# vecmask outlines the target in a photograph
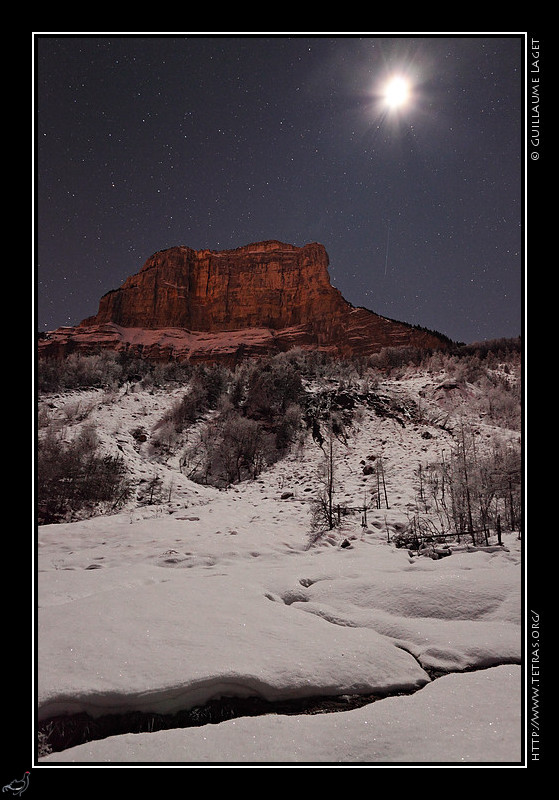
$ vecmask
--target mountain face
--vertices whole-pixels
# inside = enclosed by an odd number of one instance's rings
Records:
[[[323,245],[313,243],[298,247],[276,241],[265,241],[226,251],[196,250],[181,246],[159,252],[150,257],[140,271],[101,298],[97,315],[84,320],[76,327],[56,329],[38,342],[41,356],[60,356],[73,352],[92,352],[100,348],[122,351],[156,360],[226,361],[234,363],[244,357],[271,354],[299,347],[324,350],[340,356],[366,356],[389,346],[409,345],[424,348],[444,348],[450,343],[444,336],[385,318],[363,308],[355,308],[331,285],[328,273],[328,256]]]
[[[186,247],[177,247],[157,253],[151,257],[137,275],[128,278],[120,288],[107,294],[101,299],[98,315],[82,322],[82,326],[112,322],[127,328],[160,328],[175,327],[189,330],[213,332],[265,327],[277,330],[311,322],[315,324],[339,313],[345,305],[341,295],[331,287],[327,272],[328,258],[322,245],[310,244],[300,248],[273,241],[249,245],[235,250],[216,252],[208,250],[197,251]]]

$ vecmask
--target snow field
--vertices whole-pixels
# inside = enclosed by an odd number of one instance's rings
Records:
[[[90,763],[424,763],[517,763],[521,748],[521,544],[514,533],[505,534],[504,547],[483,550],[453,545],[451,556],[436,561],[395,547],[391,540],[418,507],[416,469],[449,446],[450,433],[433,427],[427,439],[421,426],[402,426],[364,410],[345,444],[337,443],[338,500],[357,505],[370,494],[373,477],[362,474],[370,454],[383,457],[391,508],[370,509],[365,529],[356,515],[309,549],[309,499],[316,494],[322,451],[311,441],[253,481],[222,491],[193,484],[177,471],[176,462],[154,465],[131,439],[130,430],[140,421],[149,430],[173,397],[149,393],[123,394],[116,404],[94,402],[100,393],[91,393],[91,419],[102,428],[106,444],[124,454],[135,474],[149,478],[156,471],[173,484],[170,502],[152,507],[133,504],[121,514],[65,524],[41,526],[38,541],[38,665],[37,694],[39,719],[85,711],[94,716],[131,711],[173,713],[221,697],[258,697],[270,700],[373,693],[384,698],[362,708],[331,714],[243,718],[204,727],[111,737],[40,758],[39,764]],[[455,673],[433,679],[433,671]]]

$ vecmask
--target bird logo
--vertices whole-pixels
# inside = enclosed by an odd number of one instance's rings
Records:
[[[3,786],[2,790],[3,792],[10,791],[15,796],[19,796],[28,788],[30,771],[26,771],[23,776],[22,780],[15,780],[10,783]]]

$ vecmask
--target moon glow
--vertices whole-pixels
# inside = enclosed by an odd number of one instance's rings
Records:
[[[389,80],[385,86],[383,94],[384,100],[387,106],[392,109],[396,109],[406,105],[410,97],[410,85],[406,79],[398,76],[395,76]]]

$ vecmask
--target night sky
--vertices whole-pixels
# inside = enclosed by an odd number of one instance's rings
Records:
[[[407,36],[331,35],[72,35],[34,34],[35,167],[36,323],[40,332],[76,323],[97,312],[100,297],[138,271],[153,253],[176,245],[222,250],[272,238],[299,246],[316,240],[329,252],[331,282],[352,303],[388,317],[441,332],[455,341],[472,342],[522,334],[523,158],[524,36],[511,34]],[[400,107],[389,108],[383,95],[387,80],[395,74],[407,79],[409,96]]]

